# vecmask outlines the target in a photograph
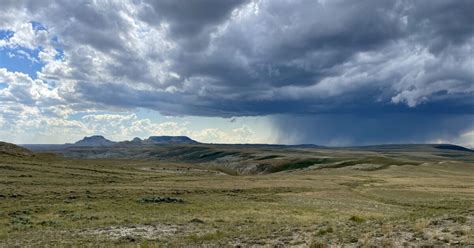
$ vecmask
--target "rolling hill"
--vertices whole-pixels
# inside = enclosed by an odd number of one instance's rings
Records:
[[[33,153],[29,150],[20,146],[18,146],[14,144],[3,142],[0,141],[0,157],[1,155],[5,156],[22,157],[28,157],[33,155]]]

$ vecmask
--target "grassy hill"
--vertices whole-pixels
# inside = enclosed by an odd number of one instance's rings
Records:
[[[0,141],[0,156],[20,157],[28,157],[33,155],[33,153],[29,150],[25,148],[9,143],[3,142]]]

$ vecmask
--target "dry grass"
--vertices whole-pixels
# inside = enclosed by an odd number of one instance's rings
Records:
[[[0,246],[10,247],[15,245],[36,247],[47,246],[106,246],[142,247],[204,245],[222,246],[227,245],[266,245],[326,247],[336,244],[375,246],[402,244],[406,239],[416,245],[446,243],[436,239],[447,229],[449,241],[466,245],[473,242],[472,231],[474,192],[474,164],[464,161],[441,162],[430,159],[423,165],[407,165],[389,166],[382,170],[366,171],[334,168],[324,169],[308,169],[262,175],[224,175],[198,163],[168,162],[151,160],[98,159],[85,160],[63,159],[48,155],[37,155],[33,158],[0,157]],[[159,203],[141,202],[142,197],[158,196],[183,199],[184,202]],[[133,230],[117,239],[108,234],[109,230]],[[264,161],[278,158],[268,154]],[[424,236],[429,236],[431,240],[423,240]],[[404,237],[414,234],[413,238]]]

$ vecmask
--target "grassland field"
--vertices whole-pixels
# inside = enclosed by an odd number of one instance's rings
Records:
[[[0,153],[0,247],[278,247],[463,247],[474,246],[474,153],[455,151],[383,148],[351,149],[329,149],[309,148],[287,149],[226,147],[224,155],[208,160],[199,154],[200,160],[192,162],[181,153],[170,159],[140,158],[80,158],[42,152],[30,153]],[[240,152],[229,157],[229,150]],[[243,170],[242,164],[253,169]]]

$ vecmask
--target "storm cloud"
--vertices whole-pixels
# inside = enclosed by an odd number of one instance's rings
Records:
[[[156,110],[164,115],[225,117],[246,116],[269,116],[278,132],[280,141],[288,143],[359,144],[401,142],[430,142],[437,139],[450,140],[474,128],[474,65],[473,58],[474,30],[474,2],[469,0],[448,1],[444,0],[366,0],[298,1],[242,0],[218,1],[208,0],[187,2],[134,0],[130,1],[5,1],[0,20],[0,29],[15,31],[10,40],[21,34],[18,27],[35,21],[44,26],[50,41],[43,41],[34,35],[30,45],[45,48],[51,46],[63,52],[62,60],[47,60],[37,79],[54,91],[55,99],[31,99],[46,108],[60,105],[73,111],[83,111],[89,109],[110,110],[143,108]],[[4,46],[22,46],[4,38]],[[11,91],[8,96],[14,98]]]
[[[334,146],[369,145],[374,144],[407,143],[424,143],[457,142],[462,143],[462,137],[466,136],[472,128],[474,121],[474,115],[433,114],[427,115],[420,115],[412,113],[406,113],[390,114],[378,113],[376,114],[360,114],[356,115],[352,114],[324,114],[309,116],[308,115],[290,116],[274,116],[274,122],[277,128],[280,130],[278,140],[284,141],[291,144],[298,144],[313,143]]]

